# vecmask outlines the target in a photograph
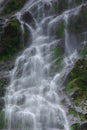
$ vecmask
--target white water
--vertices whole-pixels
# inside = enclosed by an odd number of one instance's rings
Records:
[[[62,77],[66,76],[74,64],[74,63],[78,57],[76,48],[73,48],[70,52],[71,48],[70,47],[68,33],[67,28],[65,28],[65,55],[62,62],[63,66],[62,70],[59,73],[55,71],[55,74],[51,75],[50,73],[52,64],[54,63],[56,59],[54,59],[52,48],[53,47],[55,48],[58,43],[61,39],[55,39],[55,36],[51,36],[50,33],[50,27],[56,25],[54,24],[62,19],[60,18],[64,19],[66,26],[67,26],[68,19],[70,10],[66,11],[62,15],[58,16],[54,19],[54,14],[50,15],[50,12],[52,12],[52,0],[29,0],[29,1],[20,12],[16,14],[17,17],[22,25],[22,31],[23,29],[23,24],[26,24],[29,30],[31,30],[32,38],[32,42],[31,46],[28,47],[30,48],[25,49],[21,56],[18,57],[15,63],[15,67],[14,68],[11,72],[11,79],[10,84],[7,89],[7,92],[5,98],[6,103],[5,108],[6,119],[7,117],[8,119],[8,126],[9,130],[17,129],[30,130],[70,130],[66,112],[63,105],[61,104],[62,92],[60,91],[62,82]],[[30,11],[32,14],[36,22],[36,28],[35,30],[29,25],[23,21],[21,21],[21,14],[27,11]],[[44,9],[44,4],[47,4],[50,8],[47,15]],[[36,11],[38,16],[36,16],[34,11],[31,9],[37,6],[38,8]],[[76,8],[76,12],[78,12],[80,7],[78,7],[78,11]],[[71,13],[76,13],[72,10],[71,9]],[[45,30],[45,35],[44,33]]]

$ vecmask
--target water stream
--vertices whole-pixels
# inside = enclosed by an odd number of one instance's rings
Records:
[[[69,15],[73,14],[75,15],[80,12],[79,11],[81,6],[76,7],[73,9],[69,9],[65,11],[60,15],[56,16],[54,13],[53,8],[53,4],[56,0],[28,0],[26,4],[23,9],[19,12],[18,12],[14,15],[17,17],[21,24],[22,30],[23,32],[23,28],[24,24],[26,25],[28,29],[31,33],[32,38],[32,42],[30,46],[23,51],[23,52],[16,60],[14,69],[11,72],[10,80],[10,84],[7,88],[5,99],[6,104],[5,105],[5,110],[6,118],[8,118],[8,129],[11,130],[15,129],[26,130],[70,130],[69,122],[67,118],[67,114],[61,102],[62,95],[60,91],[62,83],[62,78],[66,76],[78,58],[77,48],[71,46],[67,29],[67,26]],[[55,48],[60,40],[55,37],[54,32],[53,35],[49,32],[53,31],[50,28],[56,26],[56,22],[57,24],[62,18],[65,22],[65,53],[62,62],[62,69],[58,73],[56,69],[52,75],[50,72],[53,65],[54,68],[55,64],[54,63],[56,59],[54,58],[53,47]],[[29,12],[32,14],[35,24],[35,29],[34,27],[23,20],[22,21],[22,16],[25,12]],[[71,0],[68,1],[71,3]]]

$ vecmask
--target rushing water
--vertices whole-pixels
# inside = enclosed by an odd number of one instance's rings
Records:
[[[15,67],[14,68],[11,72],[10,81],[10,85],[8,86],[5,98],[6,103],[5,108],[6,118],[8,118],[8,126],[9,130],[17,129],[30,130],[70,130],[66,112],[63,105],[62,106],[61,101],[62,95],[60,90],[61,88],[62,82],[62,78],[67,75],[70,70],[74,64],[78,57],[77,52],[77,48],[76,50],[75,46],[71,46],[67,29],[68,20],[70,13],[75,15],[79,12],[81,5],[76,8],[69,10],[69,9],[58,16],[55,15],[53,10],[53,6],[52,6],[55,1],[56,0],[29,0],[21,11],[15,14],[15,15],[19,20],[21,24],[22,30],[23,32],[24,28],[24,24],[26,25],[28,29],[31,33],[32,38],[32,42],[29,48],[25,49],[21,56],[18,57],[15,63]],[[61,72],[57,72],[55,69],[53,74],[51,74],[51,70],[53,66],[54,69],[55,64],[54,64],[56,59],[54,57],[52,48],[56,48],[57,45],[60,40],[61,39],[56,39],[54,33],[50,33],[52,28],[52,27],[56,27],[56,25],[62,18],[65,22],[65,54],[62,61],[62,67]],[[29,11],[32,15],[35,23],[35,27],[22,20],[22,14]],[[69,1],[71,4],[71,0]]]

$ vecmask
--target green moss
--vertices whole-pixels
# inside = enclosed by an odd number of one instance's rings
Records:
[[[62,58],[64,53],[62,48],[60,47],[56,47],[54,50],[54,56],[56,60],[57,58],[56,63],[56,65],[60,65],[62,61]]]
[[[77,0],[75,1],[76,5],[80,5],[83,1],[84,0]]]
[[[7,81],[5,80],[7,79],[1,78],[0,81],[0,97],[2,97],[3,96],[5,92],[5,88],[4,87]]]
[[[85,48],[81,51],[80,55],[84,57],[85,56],[87,55],[87,47],[83,47]]]
[[[6,27],[4,28],[4,32],[2,36],[1,36],[0,51],[1,49],[0,54],[1,55],[0,58],[1,61],[10,59],[16,52],[17,54],[17,52],[21,47],[21,30],[19,21],[15,19],[16,20],[12,20],[8,22]]]
[[[54,54],[56,58],[60,57],[63,53],[63,50],[60,48],[58,47],[54,49]]]
[[[74,116],[75,117],[80,119],[80,121],[85,121],[87,119],[85,115],[85,114],[80,113],[78,112],[73,108],[72,107],[69,111],[69,114]]]
[[[6,5],[2,13],[2,15],[5,15],[13,13],[20,10],[22,8],[26,2],[26,0],[10,0]]]
[[[53,7],[56,14],[59,14],[66,10],[68,7],[68,1],[66,0],[59,0],[56,2],[54,2]]]
[[[75,33],[78,34],[86,31],[87,29],[87,4],[86,6],[82,6],[82,7],[78,15],[71,15],[71,17],[69,19],[68,28],[69,32]],[[85,20],[84,21],[84,19],[85,19]]]
[[[66,85],[66,91],[68,94],[72,93],[72,97],[71,95],[72,98],[72,102],[73,100],[74,105],[78,106],[81,105],[79,106],[83,105],[84,106],[83,102],[86,102],[87,100],[87,59],[81,59],[77,61],[73,69],[70,73],[68,77],[68,81]]]
[[[86,121],[87,119],[84,114],[79,114],[80,120],[82,121]]]
[[[78,117],[78,114],[74,109],[70,109],[69,112],[70,115],[71,113],[74,117]]]
[[[78,124],[75,124],[71,126],[71,130],[80,130],[80,124],[76,123]]]
[[[63,21],[62,21],[58,24],[58,28],[57,32],[58,38],[64,38],[65,31],[64,33],[65,26]]]
[[[76,91],[80,89],[79,88],[77,84],[76,83],[77,79],[73,79],[71,80],[67,83],[66,88],[67,93],[71,93]]]
[[[0,129],[2,129],[6,128],[6,124],[4,112],[0,112]]]
[[[87,77],[87,60],[85,59],[81,59],[83,60],[78,60],[78,61],[73,69],[70,74],[69,77],[70,82],[74,80],[75,81],[71,84],[74,86],[75,85],[82,90],[87,90],[87,83],[86,85]]]

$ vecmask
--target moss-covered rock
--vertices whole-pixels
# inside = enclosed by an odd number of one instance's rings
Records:
[[[56,21],[53,26],[50,26],[50,35],[53,36],[53,34],[56,38],[60,39],[64,39],[65,33],[65,25],[63,20],[59,20],[61,21]]]
[[[9,0],[5,6],[3,10],[0,15],[6,15],[11,14],[15,12],[20,10],[24,5],[26,2],[26,0]]]
[[[62,11],[66,11],[64,10],[68,9],[68,1],[66,0],[57,0],[59,1],[55,1],[53,6],[54,10],[54,11],[56,14],[60,14],[64,12]]]
[[[69,19],[68,28],[69,32],[78,34],[83,32],[87,31],[87,5],[86,5],[82,6],[82,7],[78,15],[71,15]]]
[[[1,36],[0,49],[0,56],[1,54],[0,60],[8,60],[13,54],[17,53],[17,52],[21,47],[22,46],[21,39],[21,30],[19,21],[15,19],[15,20],[8,21],[6,26],[4,28],[4,32]]]
[[[2,110],[4,105],[4,101],[3,98],[6,91],[6,86],[8,82],[7,78],[0,78],[0,112]]]
[[[64,54],[64,48],[63,44],[64,46],[64,42],[65,41],[61,40],[57,43],[59,44],[57,45],[52,49],[53,53],[53,59],[55,59],[55,61],[52,65],[52,67],[51,71],[53,72],[57,71],[55,72],[60,72],[63,67],[63,63],[62,62]]]
[[[80,124],[77,123],[71,126],[71,130],[82,130],[80,128]]]
[[[75,107],[69,108],[69,114],[74,116],[76,118],[82,122],[87,120],[87,115],[86,117],[87,109],[87,102],[86,104],[87,100],[87,58],[83,58],[85,59],[79,59],[76,63],[74,67],[68,76],[68,78],[66,86],[66,91],[69,96],[70,94],[70,98],[72,99],[70,99],[72,103],[72,107],[73,106]],[[76,129],[74,128],[73,128],[74,130]]]
[[[73,69],[69,75],[69,82],[70,88],[72,86],[74,86],[72,87],[77,86],[77,88],[78,88],[82,91],[83,90],[84,91],[85,90],[86,92],[87,88],[87,83],[86,85],[87,77],[87,59],[81,59],[77,61],[74,68]]]
[[[83,3],[83,0],[75,0],[76,5],[79,5]]]
[[[80,53],[80,54],[82,57],[86,57],[87,55],[87,46],[85,46]]]
[[[0,129],[2,129],[6,128],[6,124],[5,115],[3,111],[1,112],[0,113]]]

